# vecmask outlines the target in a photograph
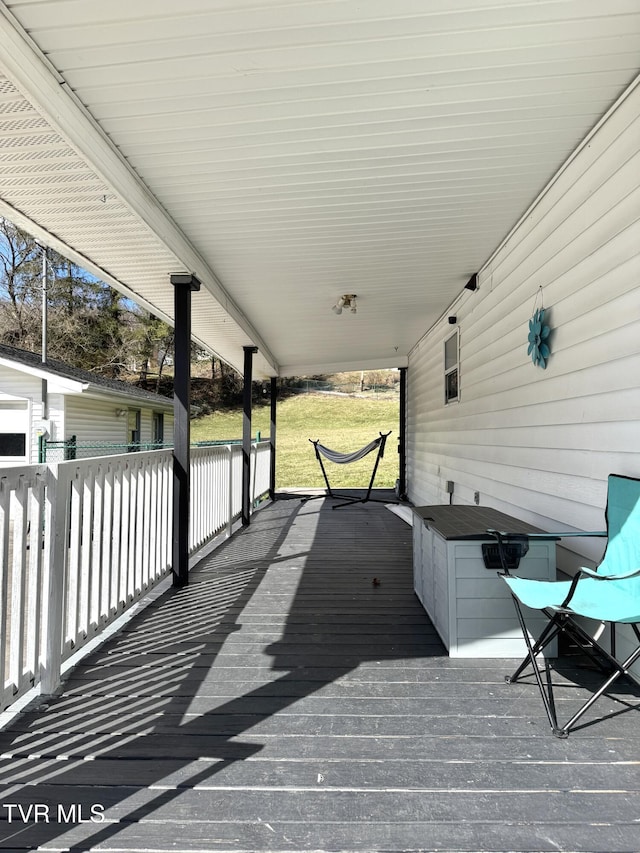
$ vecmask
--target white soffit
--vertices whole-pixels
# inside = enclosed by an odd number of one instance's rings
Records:
[[[25,57],[4,57],[5,72],[37,110],[19,100],[0,103],[0,193],[5,203],[53,234],[167,316],[173,312],[168,274],[181,267],[200,275],[209,295],[193,301],[196,336],[236,366],[241,366],[241,346],[255,342],[261,349],[256,373],[300,373],[406,363],[406,353],[453,300],[592,127],[638,73],[640,5],[637,0],[540,0],[499,2],[486,0],[288,0],[109,0],[18,0],[4,4],[52,66],[48,73],[61,92],[48,94]],[[335,317],[330,307],[341,293],[358,294],[358,314]],[[11,35],[5,19],[1,47],[11,46]]]
[[[204,288],[193,296],[193,336],[197,342],[241,371],[243,367],[243,345],[260,344],[260,351],[256,358],[256,375],[275,375],[278,369],[268,348],[187,240],[69,92],[20,32],[1,14],[0,19],[0,63],[21,85],[21,89],[0,70],[0,214],[40,239],[166,321],[173,322],[173,288],[168,280],[172,272],[196,272]]]

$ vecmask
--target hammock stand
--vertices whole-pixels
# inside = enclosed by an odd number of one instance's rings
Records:
[[[378,500],[370,496],[380,460],[383,458],[386,441],[391,432],[385,433],[379,433],[379,437],[375,439],[367,445],[359,450],[351,453],[341,453],[330,449],[321,444],[319,440],[308,439],[313,444],[316,456],[320,466],[329,495],[333,499],[340,499],[344,502],[332,506],[333,509],[358,503],[372,502],[391,503],[387,500]],[[323,456],[334,463],[345,464],[358,461],[377,448],[378,451],[365,497],[361,498],[333,492],[326,471],[323,461]]]

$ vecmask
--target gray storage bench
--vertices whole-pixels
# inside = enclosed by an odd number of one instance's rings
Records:
[[[486,532],[489,528],[514,534],[543,533],[540,529],[489,507],[452,505],[414,507],[413,539],[414,589],[449,652],[450,657],[499,658],[522,657],[527,651],[507,586],[498,576],[496,568],[487,569],[482,550],[482,543],[491,545],[493,540]],[[550,581],[556,579],[556,539],[549,533],[549,538],[533,539],[528,542],[528,551],[520,560],[516,575]],[[529,610],[531,628],[534,633],[544,627],[545,620]],[[555,644],[546,652],[550,656],[556,656]]]

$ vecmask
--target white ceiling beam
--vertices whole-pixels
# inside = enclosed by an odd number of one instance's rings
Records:
[[[337,362],[282,364],[279,369],[279,377],[298,376],[304,376],[320,374],[330,374],[366,370],[383,370],[404,367],[408,367],[408,357],[405,355],[386,358],[365,358],[351,361]]]
[[[262,356],[277,373],[278,365],[270,350],[253,325],[226,291],[214,272],[130,166],[56,70],[5,6],[0,3],[0,64],[8,76],[56,131],[133,213],[184,265],[186,271],[194,274],[248,337],[248,341],[258,347]],[[126,290],[126,285],[106,275],[107,280],[120,290]],[[55,247],[50,234],[44,242]],[[212,348],[213,343],[202,342],[206,348]],[[167,283],[169,288],[169,273],[182,270],[168,270]],[[81,265],[91,264],[90,260],[85,258]]]

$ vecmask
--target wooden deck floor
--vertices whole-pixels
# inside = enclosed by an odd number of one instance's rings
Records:
[[[0,736],[0,848],[5,850],[240,851],[631,851],[640,849],[640,718],[637,710],[607,699],[599,707],[611,717],[577,731],[565,742],[551,736],[534,686],[503,683],[510,662],[450,660],[411,589],[411,527],[378,503],[331,511],[328,501],[282,499],[257,514],[248,528],[214,552],[194,571],[189,587],[163,595],[71,674],[60,697],[41,710],[26,713]],[[586,674],[560,661],[563,707],[575,702]]]

